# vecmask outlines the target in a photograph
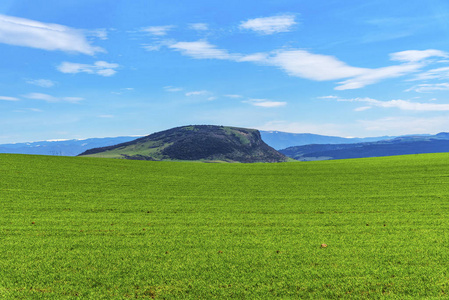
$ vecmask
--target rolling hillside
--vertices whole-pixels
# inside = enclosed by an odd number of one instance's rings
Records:
[[[445,299],[449,293],[446,262],[449,258],[447,230],[449,226],[449,154],[434,154],[298,163],[260,164],[207,164],[176,162],[146,162],[130,160],[0,154],[0,208],[0,299],[290,299]]]

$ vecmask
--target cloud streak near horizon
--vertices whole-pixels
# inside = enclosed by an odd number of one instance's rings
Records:
[[[427,103],[413,102],[406,100],[402,100],[400,99],[396,100],[382,101],[370,98],[358,98],[348,99],[340,98],[332,96],[327,96],[319,98],[323,99],[333,99],[340,102],[359,102],[368,105],[354,109],[357,111],[363,111],[369,109],[373,107],[390,108],[397,108],[401,110],[410,111],[449,111],[449,104]]]

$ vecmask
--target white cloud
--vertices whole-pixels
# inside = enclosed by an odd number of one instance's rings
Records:
[[[169,92],[179,92],[183,90],[182,88],[170,86],[165,86],[164,89]]]
[[[114,115],[113,115],[106,114],[102,115],[97,116],[100,118],[114,118]]]
[[[205,31],[209,29],[209,28],[208,24],[204,23],[191,23],[190,25],[189,23],[189,28],[195,30],[201,31]]]
[[[375,99],[369,98],[355,98],[351,99],[339,99],[336,101],[355,102],[361,102],[369,105],[368,107],[396,108],[401,110],[412,111],[449,111],[449,104],[426,103],[412,102],[405,100],[400,100],[380,101]],[[359,108],[359,111],[368,109],[366,105],[363,109]]]
[[[420,61],[426,59],[430,57],[440,57],[447,58],[449,54],[443,51],[433,49],[429,49],[427,50],[410,50],[398,52],[390,54],[390,56],[391,60],[395,61],[408,62],[415,62]]]
[[[173,49],[180,52],[184,55],[192,57],[196,59],[213,59],[232,60],[236,60],[241,56],[237,55],[228,53],[228,51],[221,49],[219,49],[215,46],[211,44],[206,41],[197,41],[195,42],[178,42],[169,46],[169,48]]]
[[[407,92],[409,91],[413,91],[417,92],[422,93],[437,91],[445,90],[449,90],[449,83],[441,83],[437,84],[420,84],[415,86],[411,88],[406,90]]]
[[[442,67],[440,68],[432,69],[420,74],[419,74],[413,79],[411,80],[420,80],[439,79],[449,79],[449,67]]]
[[[205,90],[200,90],[202,91],[193,91],[185,93],[186,96],[192,96],[207,95],[209,94],[209,92]]]
[[[25,113],[30,111],[35,112],[43,112],[43,110],[35,108],[25,108],[21,110],[14,110],[14,112],[19,113]]]
[[[83,100],[84,100],[84,98],[78,97],[55,97],[51,95],[40,93],[30,93],[22,96],[25,98],[36,100],[40,100],[52,103],[61,102],[77,103]]]
[[[291,31],[293,25],[297,24],[295,21],[295,16],[290,14],[283,15],[250,19],[240,24],[240,28],[245,29],[252,30],[262,34],[268,35],[282,32],[286,32]]]
[[[43,112],[43,110],[36,108],[27,108],[27,110],[35,112]]]
[[[14,97],[4,96],[0,96],[0,100],[5,101],[18,101],[21,99]]]
[[[416,63],[414,64],[406,64],[386,67],[374,69],[367,69],[361,74],[345,81],[339,82],[340,85],[335,88],[335,90],[339,90],[356,89],[364,87],[368,85],[376,83],[381,81],[385,79],[392,78],[400,77],[417,71],[424,65]]]
[[[227,94],[229,95],[225,95],[225,97],[232,98],[242,98],[243,96],[235,94]]]
[[[337,99],[340,97],[333,95],[328,95],[330,96],[326,96],[316,97],[319,99]]]
[[[254,106],[264,107],[268,108],[281,107],[286,105],[288,103],[286,102],[282,102],[272,101],[264,99],[250,99],[246,101],[241,101],[244,103],[248,103]]]
[[[253,54],[245,55],[238,58],[237,61],[242,62],[253,62],[257,63],[268,62],[268,54],[266,53],[255,53]]]
[[[421,51],[415,50],[410,50],[391,54],[392,59],[405,61],[407,62],[402,64],[372,69],[366,68],[352,67],[332,56],[315,54],[302,50],[282,50],[276,52],[264,59],[261,57],[261,63],[278,66],[289,74],[289,75],[318,81],[334,80],[350,78],[341,82],[335,89],[339,90],[356,89],[379,82],[386,79],[399,77],[416,72],[426,65],[425,59],[434,56],[445,56],[447,53],[437,50],[425,50]]]
[[[401,77],[413,73],[417,72],[431,62],[425,59],[435,56],[444,57],[448,54],[438,50],[409,50],[390,54],[391,59],[404,62],[402,64],[378,68],[363,68],[351,66],[333,56],[327,55],[316,54],[303,50],[296,49],[286,50],[279,50],[268,53],[257,53],[246,55],[235,53],[230,53],[224,49],[220,49],[206,41],[201,40],[194,42],[178,42],[170,45],[169,48],[179,51],[184,55],[197,59],[217,59],[234,61],[239,62],[250,62],[270,66],[274,66],[279,68],[292,76],[318,81],[342,80],[334,90],[358,89],[369,85],[374,84],[386,79]],[[449,78],[449,68],[441,68],[432,70],[420,75],[418,79],[441,78],[445,76]]]
[[[413,117],[389,117],[371,120],[358,120],[354,122],[346,123],[332,123],[320,122],[314,123],[279,121],[271,121],[266,123],[261,126],[257,126],[257,129],[269,131],[279,131],[297,133],[309,133],[333,136],[341,136],[362,137],[373,136],[392,135],[396,136],[410,134],[435,134],[439,132],[446,131],[449,126],[449,116],[440,116],[438,117],[421,118]]]
[[[113,75],[118,71],[114,70],[120,66],[114,63],[108,63],[104,61],[97,61],[93,65],[65,62],[61,63],[57,68],[60,72],[65,73],[69,73],[74,74],[83,72],[90,74],[95,74],[108,77]]]
[[[52,51],[57,50],[67,52],[81,53],[89,55],[93,55],[98,52],[106,52],[102,48],[93,46],[89,43],[83,31],[56,24],[44,23],[32,20],[3,15],[0,14],[0,43],[3,43],[12,45],[29,47]]]
[[[134,91],[134,88],[121,88],[120,91],[115,91],[111,92],[112,94],[121,95],[125,93],[125,92],[129,92]]]
[[[28,80],[27,83],[30,84],[42,87],[47,88],[53,87],[55,84],[55,82],[51,80],[45,79],[37,79],[35,80]]]
[[[269,56],[267,63],[280,67],[290,75],[303,78],[320,81],[340,79],[350,77],[358,76],[364,74],[368,69],[353,67],[350,66],[332,56],[315,54],[302,50],[284,50],[275,52],[270,58]]]
[[[370,106],[362,106],[364,107],[359,107],[354,109],[354,111],[360,112],[358,111],[363,111],[373,108]]]
[[[101,40],[107,40],[108,38],[108,31],[105,29],[97,29],[95,30],[89,31],[88,34],[97,38]]]
[[[142,46],[145,50],[150,51],[157,51],[161,50],[162,47],[168,47],[175,43],[177,43],[176,42],[170,39],[165,39],[163,40],[158,40],[152,44],[142,44]]]
[[[439,132],[446,131],[449,126],[449,120],[448,116],[441,116],[439,117],[422,118],[410,117],[390,117],[373,120],[359,120],[356,126],[360,127],[369,134],[369,132],[373,132],[377,135],[387,134],[392,135],[419,134],[435,134]]]
[[[163,36],[167,35],[168,31],[172,30],[175,26],[173,25],[168,25],[164,26],[153,26],[142,28],[142,32],[143,31],[155,36]]]

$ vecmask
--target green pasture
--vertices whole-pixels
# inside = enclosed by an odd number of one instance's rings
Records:
[[[449,298],[449,154],[423,155],[315,162],[267,164],[214,164],[175,162],[156,162],[93,158],[14,155],[0,155],[0,299],[125,299],[129,298],[168,299],[386,299]]]

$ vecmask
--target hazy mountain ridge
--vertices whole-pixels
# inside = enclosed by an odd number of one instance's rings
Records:
[[[335,136],[329,136],[307,133],[292,133],[277,131],[260,131],[263,140],[269,145],[277,150],[286,148],[294,146],[300,146],[312,144],[347,144],[367,142],[373,142],[383,140],[397,138],[394,136],[368,137],[364,138],[347,138]]]
[[[43,141],[23,143],[5,144],[0,144],[0,153],[23,154],[48,155],[67,156],[75,156],[89,149],[99,147],[109,146],[133,140],[134,140],[138,137],[126,136],[119,137],[91,138],[79,140],[71,139],[73,140]]]
[[[84,152],[79,156],[87,156],[128,159],[145,160],[175,160],[241,162],[247,163],[258,162],[283,162],[290,159],[266,144],[261,138],[259,131],[252,129],[207,125],[194,125],[174,128],[156,133],[128,142],[112,146],[91,149]]]
[[[435,135],[415,135],[403,136],[391,139],[374,142],[347,144],[327,144],[321,145],[317,144],[301,146],[289,147],[278,151],[294,159],[304,161],[317,160],[340,159],[372,157],[400,155],[430,153],[449,152],[449,133],[443,132]]]
[[[79,140],[73,139],[69,140],[49,141],[42,141],[23,143],[0,144],[0,153],[27,154],[47,155],[74,156],[78,155],[89,149],[103,147],[111,146],[135,140],[140,137],[132,136],[123,136],[119,137],[92,138]],[[259,131],[263,141],[271,147],[277,150],[293,146],[298,146],[312,144],[331,144],[354,143],[366,141],[376,141],[391,137],[354,138],[345,138],[332,136],[328,136],[305,133],[300,134],[275,131]]]
[[[427,143],[431,141],[449,140],[449,133],[443,132],[433,135],[408,135],[396,137],[345,138],[304,133],[300,134],[275,131],[260,131],[260,135],[263,141],[271,147],[278,150],[288,156],[300,160],[313,160],[336,159],[352,158],[423,153],[449,152],[444,142],[436,143]],[[0,144],[0,153],[30,154],[45,155],[74,156],[93,148],[108,147],[123,143],[131,142],[139,138],[134,136],[123,136],[121,137],[93,138],[78,140],[44,141],[24,143],[6,144]],[[149,159],[149,157],[140,156],[134,156],[133,159]],[[289,145],[281,149],[282,145]],[[419,140],[421,143],[416,144]]]

